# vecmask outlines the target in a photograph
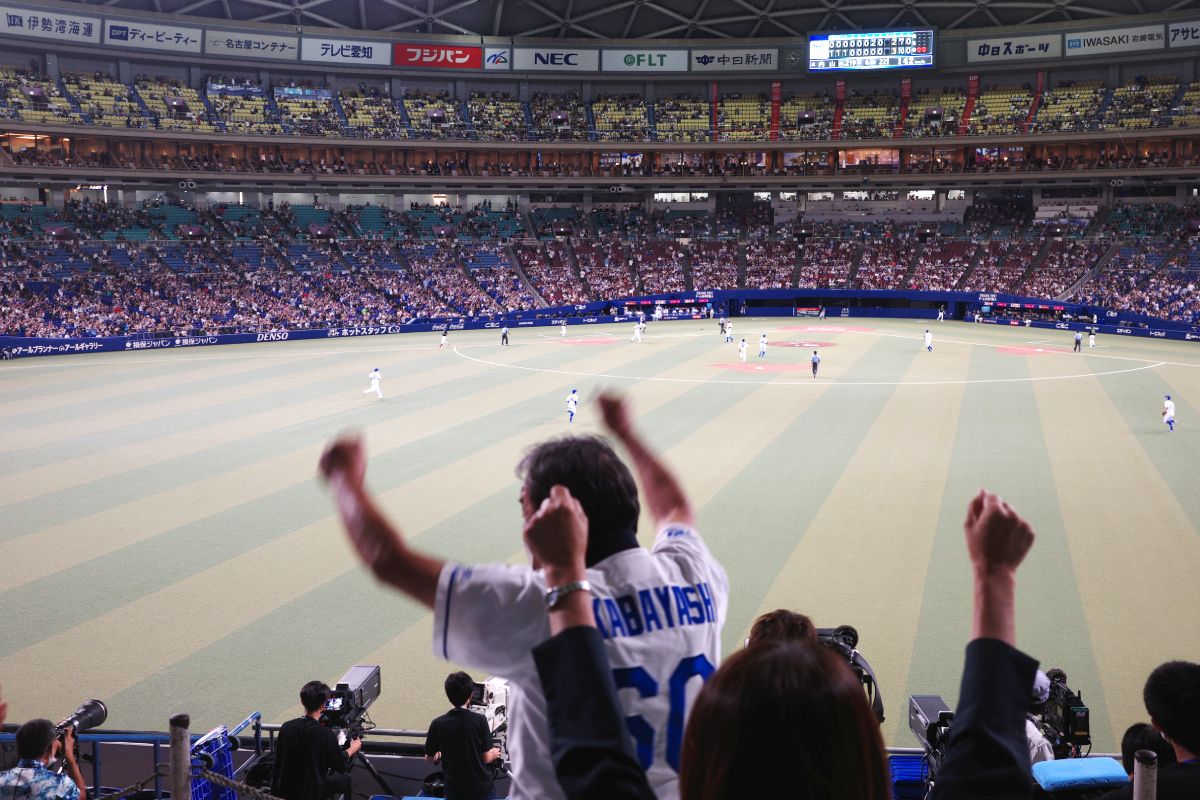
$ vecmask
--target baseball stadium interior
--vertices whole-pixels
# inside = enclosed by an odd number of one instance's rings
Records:
[[[855,0],[4,0],[0,23],[0,485],[0,687],[0,793],[3,800],[80,800],[78,770],[89,800],[304,800],[425,797],[760,797],[750,784],[781,798],[1145,797],[1200,799],[1200,627],[1194,621],[1200,571],[1200,439],[1190,431],[1200,385],[1200,0],[905,0],[886,4]],[[486,721],[488,793],[466,794],[426,721],[445,704],[452,651],[430,634],[451,615],[444,573],[434,613],[394,592],[355,538],[353,513],[319,522],[343,596],[305,642],[286,639],[317,606],[287,610],[250,585],[266,569],[324,583],[298,548],[209,587],[180,530],[245,555],[234,516],[204,518],[180,497],[256,503],[244,530],[344,500],[344,479],[322,459],[326,493],[311,482],[322,440],[349,427],[388,432],[387,489],[447,474],[463,506],[481,526],[517,523],[507,544],[440,543],[453,560],[525,563],[513,489],[498,516],[487,503],[506,486],[470,470],[471,451],[510,456],[495,429],[513,434],[513,450],[580,429],[617,440],[641,484],[643,545],[652,544],[656,490],[606,391],[652,409],[635,421],[690,485],[715,506],[722,487],[700,461],[796,471],[797,497],[819,504],[834,496],[839,467],[874,479],[860,524],[890,525],[889,462],[905,441],[936,440],[940,451],[890,468],[915,475],[936,462],[925,490],[937,499],[919,571],[892,613],[860,584],[822,599],[803,594],[806,571],[792,571],[799,534],[780,533],[753,566],[711,524],[696,527],[729,571],[730,621],[715,630],[727,660],[671,680],[671,717],[655,735],[635,704],[659,691],[618,669],[602,688],[626,734],[560,760],[554,711],[538,723],[562,787],[524,789],[513,719],[528,681],[470,663],[470,709]],[[798,766],[766,765],[697,794],[702,733],[684,732],[684,710],[734,679],[756,649],[750,625],[782,605],[807,617],[809,646],[851,680],[882,755],[883,791],[847,795]],[[962,548],[962,502],[993,479],[1047,500],[1029,518],[1053,533],[1033,591],[1007,607],[1024,624],[1061,606],[1079,633],[1042,659],[1030,702],[972,704],[974,670],[983,644],[1008,647],[988,665],[1024,659],[1011,636],[990,635],[971,519],[994,512],[1021,535],[1015,511],[971,505]],[[329,682],[315,718],[337,736],[349,782],[304,793],[279,782],[281,723],[295,715],[299,674]],[[317,404],[343,357],[378,397],[274,420],[269,408],[220,409],[255,372]],[[155,465],[267,434],[280,443],[225,469],[268,463],[282,475],[209,484]],[[512,378],[534,405],[569,390],[566,418],[478,416],[491,430],[455,437],[451,409],[488,397]],[[217,631],[225,609],[259,607],[278,632],[206,655],[179,630]],[[79,757],[51,760],[51,789],[23,780],[22,722],[61,718],[53,734]],[[830,402],[829,417],[863,428],[824,468],[791,463],[823,448],[797,418]],[[647,770],[647,793],[565,774],[579,759],[603,766],[611,756]],[[404,628],[356,639],[350,601],[401,608]],[[609,644],[651,622],[597,595],[594,622]],[[429,462],[379,415],[382,407],[446,440]],[[738,391],[766,383],[795,418],[760,424]],[[1143,538],[1129,518],[1159,532],[1133,566],[1083,536]],[[876,544],[847,537],[819,551],[844,566],[872,557]],[[1103,595],[1127,578],[1158,614],[1148,617]],[[730,537],[774,528],[747,513],[715,512]],[[655,365],[612,355],[628,343],[673,350]],[[1011,786],[1000,772],[1011,725],[1023,725]],[[919,421],[899,421],[887,393],[913,390]],[[975,773],[968,768],[973,724],[989,729]],[[1132,495],[1139,504],[1107,525],[1100,511]],[[441,532],[450,518],[419,508],[420,524]],[[197,580],[188,603],[155,599]],[[870,756],[826,766],[859,776]],[[649,764],[665,755],[673,772],[665,786]],[[160,424],[141,439],[130,427],[141,415]],[[1050,619],[1038,619],[1035,643],[1053,642]],[[1076,413],[1100,427],[1074,434]],[[1090,401],[1061,394],[1079,382]]]

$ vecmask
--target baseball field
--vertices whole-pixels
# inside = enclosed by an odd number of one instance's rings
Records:
[[[432,655],[430,612],[379,586],[354,560],[315,472],[322,446],[340,430],[361,430],[372,454],[367,481],[416,546],[452,560],[523,561],[515,463],[530,444],[550,436],[600,431],[594,399],[604,387],[629,395],[639,424],[683,478],[709,545],[731,576],[725,652],[738,648],[756,614],[782,606],[808,613],[820,626],[853,625],[883,688],[888,743],[913,747],[905,716],[909,693],[942,694],[953,707],[969,628],[970,578],[960,525],[969,499],[981,486],[998,492],[1032,522],[1038,537],[1018,582],[1018,644],[1048,667],[1061,667],[1089,707],[1096,750],[1112,751],[1126,725],[1143,719],[1141,685],[1152,667],[1169,658],[1200,659],[1200,351],[1195,344],[1101,336],[1097,348],[1072,354],[1070,333],[947,322],[737,319],[750,353],[744,365],[711,321],[651,323],[643,344],[630,344],[628,325],[514,330],[506,348],[495,331],[452,332],[447,349],[426,334],[6,361],[0,376],[0,673],[11,719],[62,717],[88,696],[108,702],[110,727],[164,730],[169,714],[189,710],[197,729],[260,712],[278,722],[298,711],[297,689],[310,678],[332,682],[356,662],[382,664],[383,693],[371,715],[382,726],[422,728],[446,706],[440,683],[449,667]],[[1179,424],[1172,434],[1159,417],[1166,393],[1177,403]],[[582,397],[578,419],[568,428],[563,398],[575,387]],[[382,369],[384,400],[362,394],[374,367]],[[808,368],[814,348],[823,358],[816,380]],[[927,325],[935,335],[932,354],[920,341]],[[765,359],[755,357],[762,332],[770,341]],[[643,543],[654,535],[643,518]]]

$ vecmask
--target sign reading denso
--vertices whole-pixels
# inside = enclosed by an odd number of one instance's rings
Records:
[[[435,69],[466,69],[477,70],[483,68],[483,52],[481,47],[432,44],[427,43],[417,44],[396,43],[393,47],[393,65]]]
[[[604,72],[688,72],[688,50],[655,50],[639,49],[637,50],[604,50],[602,62]]]
[[[599,51],[584,49],[540,48],[516,47],[514,51],[514,69],[521,71],[569,71],[592,72],[599,71]]]

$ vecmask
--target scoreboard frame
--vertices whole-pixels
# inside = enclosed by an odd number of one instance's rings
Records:
[[[932,26],[866,30],[823,31],[809,34],[806,45],[806,68],[809,73],[878,72],[888,72],[896,70],[925,69],[936,69],[940,47],[938,41],[938,29]],[[882,36],[912,33],[921,33],[930,32],[931,50],[929,64],[902,64],[878,66],[834,66],[814,68],[812,50],[813,40],[826,40],[831,36],[858,35],[871,35]]]

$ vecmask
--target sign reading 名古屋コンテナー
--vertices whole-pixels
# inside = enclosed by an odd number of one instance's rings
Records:
[[[377,41],[303,36],[301,43],[301,60],[308,62],[367,65],[368,66],[391,66],[391,48],[389,43]]]
[[[299,57],[300,46],[299,37],[240,31],[228,31],[205,29],[205,53],[209,55],[294,61]]]
[[[435,69],[479,70],[484,68],[483,49],[477,46],[451,45],[428,43],[395,43],[393,47],[393,66]]]
[[[779,65],[779,52],[777,48],[727,48],[697,49],[690,50],[690,63],[691,71],[698,72],[753,71],[775,71]]]
[[[688,59],[689,51],[685,49],[672,50],[662,49],[605,49],[602,54],[602,72],[644,72],[649,73],[672,72],[688,72]]]
[[[980,63],[1055,58],[1062,57],[1062,34],[1042,34],[1014,35],[983,39],[970,39],[966,47],[967,61],[971,63]]]
[[[1065,33],[1063,36],[1065,45],[1064,52],[1067,57],[1075,57],[1161,50],[1166,46],[1165,28],[1162,24]]]
[[[1188,47],[1200,47],[1200,20],[1192,21],[1168,23],[1167,43],[1169,48]]]
[[[53,9],[34,9],[6,6],[0,6],[0,34],[53,40],[65,43],[96,44],[100,42],[102,25],[99,17],[95,17],[64,13]]]
[[[513,69],[519,71],[560,71],[597,72],[600,68],[600,51],[595,49],[559,47],[515,47],[513,54]]]
[[[106,19],[104,26],[104,45],[109,46],[200,54],[202,46],[202,29],[182,26],[160,24],[152,21],[130,21]]]

